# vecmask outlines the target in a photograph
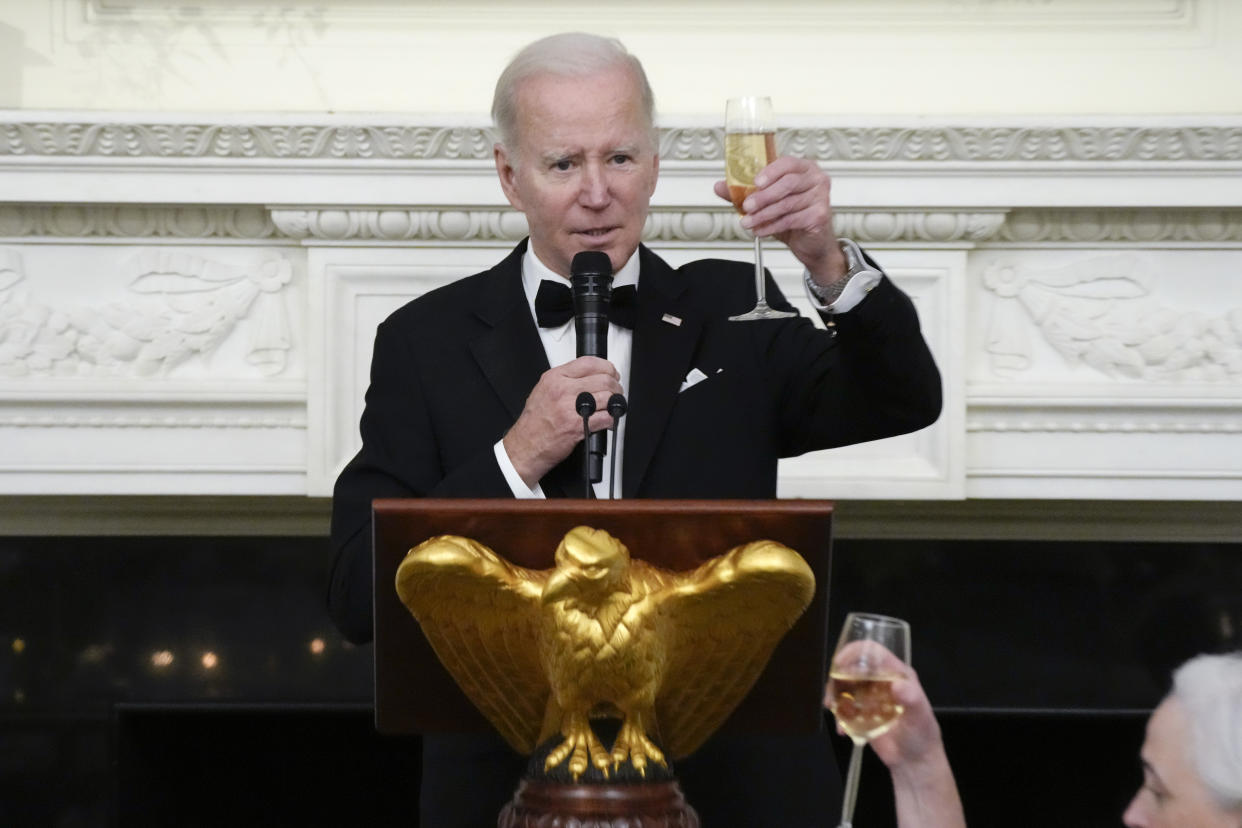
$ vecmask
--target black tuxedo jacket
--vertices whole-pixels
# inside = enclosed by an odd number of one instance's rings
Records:
[[[853,311],[833,316],[830,330],[816,328],[807,318],[733,323],[726,319],[754,304],[753,266],[743,262],[703,259],[676,269],[642,246],[633,344],[621,494],[628,498],[774,498],[778,458],[915,431],[935,421],[941,408],[940,378],[909,298],[885,277]],[[364,446],[340,474],[334,491],[332,534],[337,554],[328,601],[335,621],[347,638],[361,643],[372,636],[370,503],[376,497],[512,497],[492,450],[521,412],[528,394],[549,365],[520,283],[525,241],[497,266],[430,292],[399,309],[378,327],[361,431]],[[833,768],[827,744],[776,752],[806,766],[794,775],[823,802],[823,770]],[[580,460],[571,455],[540,482],[549,497],[577,495],[582,489]],[[469,825],[450,816],[462,803],[424,814],[426,825]],[[704,824],[748,826],[744,812],[732,806],[725,822]],[[766,289],[771,305],[789,307],[771,278]],[[827,824],[836,817],[818,806],[805,824]],[[683,390],[683,380],[696,367],[707,378]],[[423,791],[423,799],[453,784],[446,779]],[[788,825],[803,824],[802,811],[789,811]],[[756,778],[744,783],[747,790],[763,790],[766,783]],[[506,799],[517,779],[500,780]],[[771,769],[785,764],[769,754],[763,761]],[[764,756],[763,748],[752,747],[747,756]]]
[[[833,316],[832,330],[817,328],[806,318],[741,323],[726,320],[754,305],[753,266],[742,262],[703,259],[675,269],[642,246],[621,490],[626,498],[774,498],[778,458],[910,432],[935,422],[941,407],[940,378],[909,298],[886,278],[853,311]],[[338,554],[330,589],[330,608],[345,636],[358,643],[371,638],[370,503],[376,497],[512,497],[492,450],[518,416],[531,389],[549,365],[520,283],[524,241],[496,267],[432,291],[398,310],[378,327],[361,431],[363,447],[340,474],[334,491],[332,535]],[[549,498],[581,493],[581,464],[570,457],[540,481]],[[682,391],[682,381],[696,367],[708,378]],[[766,290],[772,305],[789,307],[771,279]]]

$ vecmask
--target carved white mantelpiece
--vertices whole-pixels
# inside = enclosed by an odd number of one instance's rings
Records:
[[[489,127],[418,119],[158,118],[65,113],[0,112],[0,494],[328,495],[336,472],[354,450],[374,326],[409,298],[495,262],[526,232],[525,218],[509,209],[495,181]],[[1242,135],[1242,120],[1163,119],[1147,123],[1070,121],[795,124],[777,138],[783,151],[815,158],[833,174],[837,231],[863,242],[914,299],[945,378],[946,408],[938,424],[916,435],[799,458],[782,465],[781,494],[858,500],[968,498],[1242,500]],[[721,131],[670,121],[661,134],[661,178],[645,230],[646,242],[675,264],[705,255],[748,259],[750,242],[731,209],[710,194],[721,167]],[[786,293],[801,304],[798,266],[774,244],[768,263]]]

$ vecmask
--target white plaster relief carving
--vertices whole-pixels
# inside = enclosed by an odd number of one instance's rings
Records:
[[[1054,269],[1035,269],[992,261],[983,271],[983,286],[997,296],[989,321],[986,347],[995,375],[1013,377],[1031,366],[1031,325],[1070,364],[1084,364],[1107,376],[1155,382],[1188,381],[1214,383],[1235,381],[1242,376],[1242,306],[1224,308],[1219,316],[1209,316],[1196,311],[1180,311],[1154,302],[1149,294],[1154,275],[1145,260],[1133,255],[1094,256]]]
[[[98,307],[56,309],[31,299],[20,285],[25,275],[19,271],[0,292],[0,377],[166,376],[177,365],[193,356],[208,357],[232,334],[242,320],[249,320],[245,359],[267,377],[283,373],[291,347],[289,324],[279,293],[291,282],[292,265],[283,255],[265,255],[252,266],[240,267],[216,262],[173,249],[150,249],[133,256],[125,270],[130,277],[127,300]]]
[[[724,157],[724,133],[722,129],[673,127],[660,129],[659,146],[660,156],[663,161],[702,160],[722,161]],[[784,137],[784,132],[778,129],[778,141]]]
[[[198,239],[217,238],[263,239],[276,236],[276,228],[263,208],[255,206],[225,207],[185,207],[86,205],[0,205],[0,237],[20,237],[43,236],[71,238],[106,237],[148,238],[156,237]]]
[[[516,211],[491,208],[431,210],[290,210],[277,208],[271,211],[273,222],[284,236],[295,239],[409,241],[517,241],[528,233],[525,217]],[[875,211],[864,212],[841,210],[834,212],[836,232],[866,242],[982,242],[994,237],[1004,220],[1004,210],[967,212]],[[652,209],[643,230],[646,242],[734,242],[750,244],[751,236],[741,228],[737,214],[728,207],[713,210]]]
[[[281,124],[145,123],[25,120],[11,117],[0,121],[0,156],[42,157],[209,158],[464,160],[491,163],[496,133],[492,128],[465,126],[414,126],[375,124]],[[1159,126],[874,126],[783,129],[776,136],[780,151],[821,161],[946,163],[1059,162],[1135,163],[1242,162],[1242,126],[1207,125]],[[722,129],[672,126],[661,130],[660,144],[663,161],[722,161]]]
[[[293,145],[194,144],[190,132],[169,135],[167,144],[114,145],[103,155],[104,135],[79,136],[50,154],[11,153],[4,145],[6,119],[44,123],[63,116],[0,113],[0,217],[0,308],[14,301],[59,309],[72,303],[134,307],[166,297],[124,290],[138,272],[118,273],[118,258],[138,246],[188,251],[243,267],[261,250],[279,250],[291,260],[295,279],[276,294],[316,346],[303,351],[300,335],[279,377],[252,382],[259,372],[241,363],[253,310],[215,352],[191,357],[167,376],[131,381],[132,367],[0,379],[0,492],[136,491],[301,491],[329,495],[336,465],[355,436],[373,329],[385,310],[433,286],[492,264],[526,229],[523,217],[503,207],[488,149],[453,151],[398,143],[431,134],[396,128],[377,137],[391,157],[359,143],[315,144],[339,119],[327,115],[299,138],[287,119],[277,124]],[[908,291],[907,273],[941,272],[936,290],[914,295],[947,382],[957,382],[961,404],[940,421],[967,459],[931,455],[931,465],[963,478],[969,497],[1237,497],[1240,381],[1193,373],[1157,374],[1166,365],[1144,363],[1145,376],[1110,373],[1056,351],[1021,300],[980,288],[989,259],[1033,279],[1056,265],[1128,252],[1158,272],[1147,293],[1111,299],[1114,311],[1143,304],[1180,318],[1196,307],[1207,322],[1219,322],[1237,303],[1242,214],[1233,186],[1242,172],[1242,151],[1231,136],[1242,119],[1222,119],[1201,135],[1183,118],[1153,118],[1146,134],[1179,136],[1167,144],[1131,142],[1138,129],[1118,128],[1118,144],[1108,145],[1105,128],[1074,129],[1097,143],[1051,140],[1069,134],[1058,126],[872,128],[804,132],[853,141],[828,160],[842,205],[836,229],[866,242]],[[715,201],[705,183],[719,168],[719,129],[665,130],[665,161],[657,207],[650,214],[645,237],[673,262],[713,255],[746,258],[749,241],[727,204]],[[862,497],[962,497],[963,490],[928,481],[927,466],[892,464],[892,481],[873,460],[835,453],[792,470],[800,495],[820,494],[843,478],[841,497],[858,496],[857,478],[881,478]],[[994,373],[982,330],[1001,303],[1015,309],[1013,329],[1024,329],[1032,366]],[[770,266],[795,303],[801,294],[797,264],[778,244]],[[345,281],[368,288],[358,301],[340,287],[342,261],[359,274]],[[1075,295],[1070,305],[1111,334],[1123,321],[1088,314]],[[229,226],[228,210],[261,217],[264,225]],[[89,127],[110,116],[86,111],[62,117]],[[225,463],[239,472],[204,482],[204,471]],[[1045,137],[1044,144],[1014,141],[1023,129]],[[269,123],[281,116],[241,115],[241,122]],[[159,470],[134,458],[167,457]],[[262,476],[270,467],[284,470],[277,480]]]
[[[1083,420],[1067,421],[1055,419],[1017,419],[1001,415],[994,418],[971,417],[966,424],[967,432],[978,433],[988,432],[1001,433],[1070,433],[1171,434],[1186,435],[1193,434],[1242,434],[1242,422],[1225,420],[1195,421],[1185,420],[1169,422],[1154,420]]]
[[[421,240],[432,241],[452,241],[519,240],[528,232],[525,217],[517,211],[489,208],[473,210],[298,210],[272,209],[271,217],[284,236],[297,239],[311,238],[329,240],[371,239],[389,241]]]
[[[517,240],[528,232],[524,217],[514,211],[490,208],[403,210],[296,210],[276,208],[268,212],[257,206],[197,207],[0,204],[0,237],[149,237],[199,239],[222,238],[261,239],[276,238],[342,240]],[[1242,210],[1100,210],[1090,209],[990,211],[844,210],[835,211],[837,233],[858,239],[875,242],[1144,243],[1182,242],[1205,243],[1242,242]],[[714,210],[652,209],[644,234],[648,240],[681,241],[749,241],[731,209]]]
[[[1097,162],[1221,161],[1242,159],[1242,128],[1144,127],[943,127],[880,128],[870,127],[785,131],[778,135],[778,148],[790,154],[827,161],[1005,162],[1013,161],[1034,162],[1090,161]]]
[[[997,236],[998,241],[1029,243],[1067,242],[1076,243],[1149,243],[1182,242],[1209,243],[1242,242],[1242,210],[1015,210],[1008,217]]]
[[[741,226],[736,212],[730,208],[714,210],[699,210],[687,211],[654,209],[649,212],[643,231],[644,242],[743,242],[750,243],[751,237]]]
[[[994,237],[1005,221],[1005,210],[969,212],[934,211],[903,211],[897,212],[836,210],[834,214],[834,228],[839,235],[867,242],[985,242]]]
[[[492,130],[469,127],[431,127],[348,125],[289,125],[70,123],[11,122],[0,124],[0,155],[206,158],[453,159],[490,160],[494,138]]]

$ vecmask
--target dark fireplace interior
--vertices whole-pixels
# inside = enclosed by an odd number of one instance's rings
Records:
[[[370,647],[352,647],[333,630],[322,604],[331,549],[318,537],[49,537],[0,537],[0,826],[417,825],[418,737],[379,735],[372,726],[372,657]],[[1193,653],[1238,649],[1242,611],[1242,543],[893,539],[838,538],[834,543],[829,625],[834,636],[846,611],[860,609],[903,616],[912,623],[914,662],[938,711],[971,825],[1119,825],[1118,816],[1139,782],[1137,755],[1146,715],[1165,692],[1171,669]],[[894,825],[885,769],[868,753],[856,821],[876,828]]]

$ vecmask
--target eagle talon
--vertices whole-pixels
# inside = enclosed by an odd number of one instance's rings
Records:
[[[614,743],[612,754],[614,768],[618,768],[628,760],[631,765],[644,778],[649,761],[668,767],[663,753],[647,736],[640,726],[627,719],[623,724]]]
[[[545,771],[549,771],[568,760],[568,768],[575,783],[592,764],[598,769],[605,779],[609,778],[609,772],[612,758],[587,724],[579,722],[575,716],[572,721],[567,721],[564,729],[565,737],[561,744],[548,753],[544,765]]]

